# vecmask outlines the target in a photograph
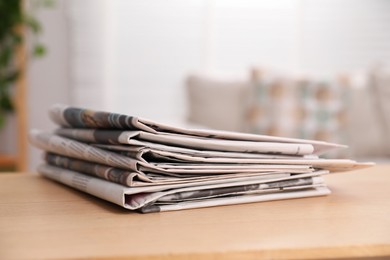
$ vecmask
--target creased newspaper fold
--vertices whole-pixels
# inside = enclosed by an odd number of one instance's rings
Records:
[[[315,154],[320,154],[336,148],[344,148],[347,146],[327,142],[310,140],[259,135],[222,131],[190,129],[181,128],[159,123],[146,119],[137,117],[114,113],[100,111],[96,111],[82,108],[73,107],[57,104],[51,109],[49,114],[52,120],[62,127],[75,128],[83,128],[119,130],[138,130],[153,134],[166,133],[180,134],[190,136],[205,137],[219,139],[261,142],[273,142],[288,143],[307,144],[312,145]]]
[[[46,151],[70,157],[108,165],[110,166],[137,172],[150,172],[176,176],[187,174],[193,175],[208,174],[242,173],[266,172],[273,171],[299,173],[309,172],[313,170],[311,166],[306,164],[301,165],[291,164],[262,164],[257,167],[253,167],[253,165],[233,165],[227,169],[226,167],[218,166],[210,168],[183,168],[166,165],[162,165],[150,163],[125,156],[108,151],[80,142],[52,134],[38,131],[31,131],[30,136],[30,141],[36,146]]]
[[[67,169],[94,176],[130,187],[135,187],[159,185],[182,184],[188,185],[217,183],[224,182],[230,182],[254,179],[272,179],[291,176],[291,173],[279,172],[269,171],[271,172],[253,173],[221,174],[217,175],[184,176],[176,177],[151,173],[143,173],[126,170],[121,169],[104,165],[76,159],[51,153],[47,153],[45,156],[45,161],[50,165]]]
[[[42,165],[37,169],[42,175],[51,179],[121,206],[128,209],[135,210],[145,213],[186,209],[236,204],[265,201],[328,195],[330,193],[329,189],[324,185],[321,175],[326,174],[326,171],[319,171],[297,176],[293,176],[271,180],[250,180],[225,183],[188,186],[173,185],[167,189],[167,186],[161,186],[137,187],[127,188],[121,185],[83,174],[54,166],[46,165]]]

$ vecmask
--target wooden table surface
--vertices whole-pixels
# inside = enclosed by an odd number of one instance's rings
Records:
[[[177,259],[185,257],[190,259],[207,258],[215,259],[222,258],[247,259],[260,257],[273,258],[348,258],[379,256],[390,256],[390,165],[381,165],[365,170],[327,176],[326,181],[333,192],[330,196],[199,209],[149,214],[144,215],[128,211],[117,206],[40,177],[29,174],[0,174],[0,259],[95,258],[105,259],[116,258],[136,259],[151,258]]]

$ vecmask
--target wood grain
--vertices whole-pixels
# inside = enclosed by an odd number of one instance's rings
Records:
[[[390,255],[390,165],[381,165],[364,170],[327,176],[326,181],[333,192],[330,196],[229,206],[150,214],[144,215],[128,211],[117,206],[64,186],[36,176],[25,174],[0,174],[0,259],[92,258],[107,259],[117,258],[136,259],[197,259],[201,258],[210,259],[229,258],[233,259],[274,258],[297,259],[330,258],[385,257]]]

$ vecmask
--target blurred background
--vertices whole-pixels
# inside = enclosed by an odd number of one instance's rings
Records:
[[[56,126],[48,120],[47,111],[53,103],[61,103],[140,116],[163,122],[184,126],[191,126],[323,140],[348,144],[351,148],[328,156],[387,161],[390,155],[390,69],[390,0],[286,0],[273,1],[237,0],[141,1],[127,0],[40,0],[10,1],[0,0],[0,20],[12,22],[2,24],[0,39],[1,76],[0,101],[0,169],[33,171],[42,159],[39,151],[28,145],[26,138],[27,131],[33,128],[52,130]],[[11,20],[10,11],[21,7],[20,20]],[[20,33],[26,36],[19,40]]]

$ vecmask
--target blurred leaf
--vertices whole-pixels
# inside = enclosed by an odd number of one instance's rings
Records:
[[[55,6],[56,2],[55,0],[28,0],[32,7],[28,9],[29,14],[25,12],[23,8],[23,0],[0,0],[0,129],[6,120],[4,116],[7,111],[12,111],[14,106],[12,102],[11,91],[14,83],[18,78],[20,73],[18,69],[16,69],[15,57],[15,50],[24,40],[23,36],[18,29],[19,27],[24,26],[32,33],[32,44],[31,55],[34,57],[41,57],[45,55],[47,51],[44,45],[38,42],[36,39],[42,31],[42,27],[39,21],[34,16],[35,11],[42,8],[49,8]]]
[[[7,90],[3,91],[0,92],[0,106],[2,111],[13,111],[14,109],[14,107],[11,100]]]
[[[39,34],[37,33],[41,32],[42,28],[38,20],[31,16],[27,15],[24,16],[24,21],[27,26],[32,30],[34,34]]]
[[[56,1],[52,0],[43,0],[42,3],[43,1],[43,6],[48,8],[52,8],[56,6]]]
[[[2,112],[13,111],[14,109],[14,107],[12,103],[11,97],[8,90],[10,89],[8,88],[1,88],[0,95],[0,108]]]
[[[5,115],[1,110],[0,115],[0,129],[4,127],[3,126],[5,125],[6,118]]]
[[[36,44],[34,47],[33,51],[33,55],[36,57],[41,57],[45,55],[46,53],[46,49],[44,45],[40,44]]]
[[[0,68],[7,67],[11,60],[12,60],[13,54],[13,50],[11,46],[4,46],[4,48],[0,49]]]
[[[22,43],[23,39],[23,37],[18,33],[15,33],[11,34],[12,39],[14,43],[14,44],[18,45]]]
[[[4,80],[4,83],[8,85],[9,84],[15,82],[18,78],[20,74],[20,71],[13,71],[9,73],[7,73],[9,74],[5,76],[3,82]]]

